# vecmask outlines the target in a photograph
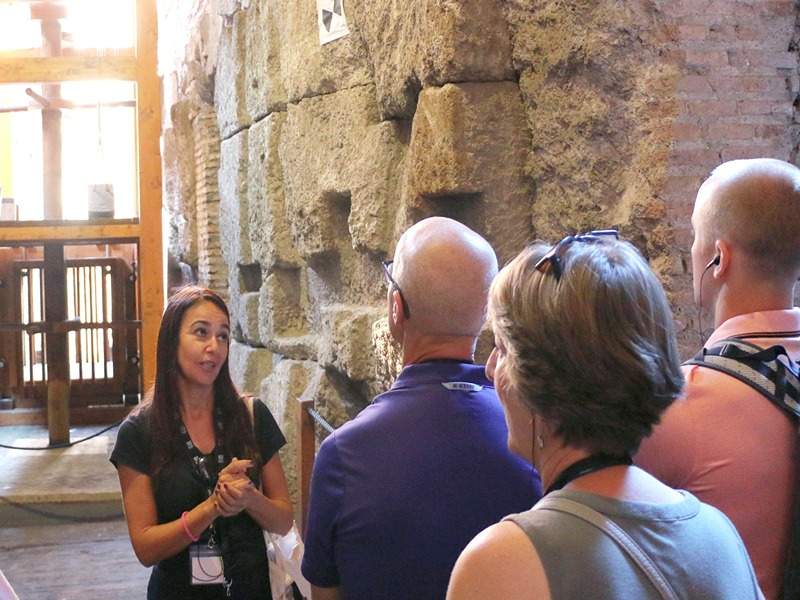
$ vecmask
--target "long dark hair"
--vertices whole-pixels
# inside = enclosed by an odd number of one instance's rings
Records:
[[[180,416],[180,398],[178,392],[178,381],[180,370],[177,357],[180,340],[180,330],[186,311],[197,303],[203,301],[211,302],[222,311],[230,321],[230,315],[224,300],[212,290],[196,286],[188,286],[182,288],[170,297],[162,318],[157,343],[157,365],[155,383],[148,393],[140,410],[149,420],[152,436],[152,447],[151,476],[155,477],[162,469],[184,451],[179,430]],[[260,471],[260,458],[248,410],[230,376],[227,356],[214,383],[214,403],[221,411],[224,434],[223,444],[228,457],[246,458],[253,459]]]

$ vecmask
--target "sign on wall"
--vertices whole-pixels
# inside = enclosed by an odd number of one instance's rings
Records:
[[[317,0],[317,10],[319,29],[320,44],[323,45],[333,41],[349,34],[349,32],[343,6],[344,0]]]

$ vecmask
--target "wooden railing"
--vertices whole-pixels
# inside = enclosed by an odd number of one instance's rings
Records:
[[[321,440],[334,431],[333,426],[329,423],[315,410],[313,401],[300,397],[297,401],[295,414],[297,438],[295,464],[299,490],[299,500],[296,513],[296,521],[300,532],[304,537],[310,491],[310,487],[316,451],[317,439]]]

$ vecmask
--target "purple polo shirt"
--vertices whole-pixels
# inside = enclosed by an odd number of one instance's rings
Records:
[[[460,553],[475,535],[507,514],[530,509],[541,495],[540,478],[530,465],[508,451],[506,424],[501,406],[483,367],[456,361],[434,361],[406,366],[391,389],[324,441],[317,456],[313,473],[302,570],[309,582],[320,587],[339,586],[347,599],[417,599],[444,599],[451,571]]]

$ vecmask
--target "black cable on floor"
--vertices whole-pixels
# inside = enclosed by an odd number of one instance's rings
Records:
[[[41,517],[65,522],[78,523],[96,523],[122,519],[124,516],[123,512],[117,513],[113,513],[109,515],[101,517],[78,517],[60,514],[41,509],[39,509],[13,501],[6,497],[0,496],[0,501],[13,507]]]
[[[19,450],[29,450],[36,451],[68,448],[91,439],[97,437],[110,430],[120,426],[123,422],[122,420],[84,438],[72,442],[55,444],[43,447],[23,447],[8,445],[0,443],[0,448]]]

